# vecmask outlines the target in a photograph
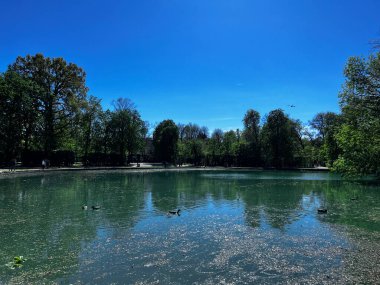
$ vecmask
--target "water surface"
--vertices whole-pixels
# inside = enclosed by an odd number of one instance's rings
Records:
[[[375,283],[380,281],[380,186],[370,182],[360,183],[348,182],[327,173],[222,171],[206,171],[145,173],[107,172],[54,173],[36,176],[0,179],[0,284],[230,284],[302,284]],[[28,259],[21,268],[12,270],[5,265],[20,254]],[[329,210],[326,215],[316,213],[321,205]],[[172,209],[181,209],[180,216],[167,213]],[[90,210],[90,205],[100,205],[101,209],[97,211]],[[81,205],[89,205],[89,210],[82,210]]]

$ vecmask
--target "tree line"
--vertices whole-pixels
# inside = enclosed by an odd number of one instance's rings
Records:
[[[243,129],[224,131],[217,129],[210,134],[207,128],[192,123],[186,124],[176,123],[172,120],[164,120],[155,127],[152,136],[148,136],[149,124],[141,116],[133,102],[126,98],[120,98],[114,101],[111,109],[104,110],[100,99],[89,94],[85,71],[73,63],[68,63],[62,58],[49,58],[40,54],[18,57],[0,76],[0,163],[5,165],[16,158],[25,165],[40,165],[42,159],[49,159],[55,165],[71,165],[77,160],[86,165],[125,165],[133,161],[151,161],[171,163],[178,165],[188,163],[198,166],[241,166],[281,168],[327,166],[339,172],[351,175],[379,174],[380,148],[380,52],[371,54],[368,58],[353,57],[348,60],[344,72],[346,80],[339,95],[341,109],[340,113],[327,112],[316,114],[313,119],[306,124],[292,118],[281,109],[272,110],[263,117],[255,110],[249,108],[242,119]]]

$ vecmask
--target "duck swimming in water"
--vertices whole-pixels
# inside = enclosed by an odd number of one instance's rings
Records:
[[[322,214],[327,213],[327,209],[325,208],[320,208],[317,210],[319,214]]]
[[[98,205],[97,205],[93,205],[92,208],[94,210],[98,210],[102,207]]]
[[[87,208],[87,205],[83,205],[82,208],[83,210],[87,210],[88,206]]]
[[[179,217],[180,214],[180,211],[182,210],[178,209],[176,210],[169,210],[168,213],[171,214],[175,215],[176,213]]]

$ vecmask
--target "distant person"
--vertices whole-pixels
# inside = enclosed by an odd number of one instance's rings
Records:
[[[47,163],[45,159],[43,159],[42,162],[42,168],[44,171],[47,165]]]
[[[15,171],[17,162],[17,161],[15,158],[11,160],[10,163],[9,171]]]

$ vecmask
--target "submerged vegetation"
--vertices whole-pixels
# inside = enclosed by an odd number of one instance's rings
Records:
[[[6,266],[12,269],[14,269],[19,268],[23,266],[23,263],[28,259],[26,259],[22,256],[15,256],[12,262],[7,263]]]
[[[40,165],[42,159],[49,159],[53,165],[72,165],[76,159],[86,165],[124,165],[133,161],[153,161],[179,164],[190,163],[195,165],[273,167],[277,168],[327,166],[339,172],[350,175],[364,175],[373,174],[379,176],[380,170],[380,51],[366,58],[350,57],[345,68],[346,81],[339,96],[341,109],[339,114],[328,112],[316,114],[312,120],[306,124],[292,118],[280,109],[273,110],[262,118],[256,110],[249,109],[243,117],[243,130],[224,131],[217,129],[210,134],[207,128],[191,123],[185,125],[171,120],[165,120],[158,124],[153,132],[152,138],[148,135],[149,123],[143,120],[135,106],[129,99],[120,98],[113,102],[113,110],[103,110],[100,99],[88,94],[85,70],[72,63],[67,63],[63,58],[49,58],[39,54],[17,58],[0,77],[0,163],[6,165],[16,159],[21,160],[24,165]]]
[[[14,255],[20,253],[28,259],[20,270],[0,266],[0,281],[4,284],[76,284],[80,283],[117,284],[149,284],[155,275],[166,284],[203,284],[238,283],[258,284],[275,283],[310,284],[309,279],[318,284],[377,284],[379,273],[380,228],[379,211],[380,194],[378,183],[351,183],[329,173],[276,171],[206,170],[202,171],[140,172],[127,173],[119,171],[61,173],[23,177],[3,178],[0,184],[2,215],[2,249],[0,253],[0,264],[5,264],[12,260]],[[317,214],[319,207],[328,207],[328,214]],[[101,205],[100,211],[92,210],[92,205]],[[15,215],[20,209],[22,204],[22,215]],[[88,205],[88,211],[80,209],[84,205]]]

